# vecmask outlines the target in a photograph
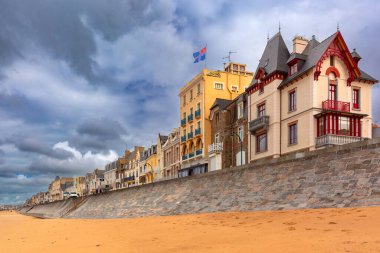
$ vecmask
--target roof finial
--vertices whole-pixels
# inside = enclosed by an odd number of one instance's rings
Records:
[[[337,22],[337,31],[339,31],[339,22]]]
[[[281,33],[281,24],[279,20],[279,33]]]
[[[267,41],[269,41],[269,32],[268,30],[267,37]]]

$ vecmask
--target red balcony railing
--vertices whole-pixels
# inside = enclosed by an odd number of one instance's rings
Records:
[[[350,102],[345,102],[333,100],[327,100],[322,102],[322,109],[327,110],[332,110],[346,112],[350,112]]]

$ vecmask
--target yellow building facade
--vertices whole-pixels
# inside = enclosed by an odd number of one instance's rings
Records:
[[[205,68],[181,89],[179,94],[180,100],[180,117],[181,125],[180,129],[181,143],[181,168],[179,172],[180,177],[207,172],[208,164],[208,145],[211,144],[214,137],[210,135],[211,127],[209,118],[210,114],[210,109],[216,98],[219,98],[232,100],[244,92],[246,88],[250,85],[253,75],[253,73],[246,70],[246,65],[232,62],[225,67],[224,71],[207,69]]]

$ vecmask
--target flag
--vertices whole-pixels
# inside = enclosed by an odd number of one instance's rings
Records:
[[[194,63],[198,63],[200,61],[204,61],[206,59],[206,55],[207,45],[199,51],[193,53],[194,61]]]

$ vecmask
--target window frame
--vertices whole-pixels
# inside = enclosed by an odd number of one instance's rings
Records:
[[[353,87],[352,92],[352,109],[355,110],[360,110],[361,108],[361,89],[357,87]]]
[[[219,90],[224,90],[224,83],[223,82],[219,82],[215,81],[214,84],[214,89]],[[217,88],[217,85],[221,85],[221,88]]]
[[[257,105],[257,118],[261,117],[266,115],[266,104],[267,103],[263,102]],[[260,108],[263,108],[263,110],[260,110]]]
[[[297,97],[296,90],[297,89],[293,89],[288,92],[288,112],[293,112],[297,110],[297,100],[296,95]]]
[[[238,138],[238,143],[244,142],[244,128],[243,126],[239,126],[238,128],[238,132],[237,133],[240,138]]]
[[[293,122],[288,124],[288,146],[297,145],[298,143],[298,122]]]
[[[256,153],[262,153],[268,151],[268,136],[267,132],[262,132],[264,133],[257,134],[256,137]],[[260,141],[260,137],[265,137],[265,146],[263,150],[261,150],[261,146],[259,145]]]

